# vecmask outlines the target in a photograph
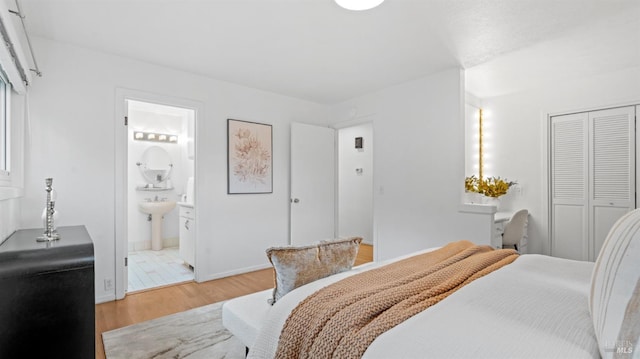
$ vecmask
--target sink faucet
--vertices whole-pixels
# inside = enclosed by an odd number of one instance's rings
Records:
[[[157,201],[159,200],[157,194],[154,199],[154,201],[158,202]]]

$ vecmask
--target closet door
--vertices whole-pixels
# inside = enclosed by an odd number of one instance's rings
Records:
[[[614,223],[623,215],[637,206],[635,197],[636,161],[635,108],[634,106],[551,117],[551,255],[570,259],[595,261],[604,241]]]
[[[635,107],[628,107],[589,112],[589,172],[590,183],[589,188],[589,260],[595,260],[606,237],[614,223],[623,215],[635,208]]]
[[[551,118],[551,245],[551,256],[579,260],[587,260],[589,255],[588,235],[588,162],[587,158],[588,138],[588,113],[579,113],[569,115],[555,116]]]

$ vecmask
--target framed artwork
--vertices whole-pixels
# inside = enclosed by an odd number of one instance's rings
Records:
[[[228,194],[273,193],[273,186],[272,129],[272,125],[229,119],[227,125],[228,133],[228,159],[227,163],[228,183]]]

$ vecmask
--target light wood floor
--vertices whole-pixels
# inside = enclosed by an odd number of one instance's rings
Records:
[[[96,359],[104,359],[105,355],[101,336],[103,332],[198,307],[267,289],[273,288],[273,273],[271,268],[201,283],[192,282],[170,286],[148,291],[129,294],[122,300],[96,304]],[[373,246],[362,244],[355,263],[357,265],[372,261],[373,255]]]

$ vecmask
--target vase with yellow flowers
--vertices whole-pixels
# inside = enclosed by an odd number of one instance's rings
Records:
[[[507,180],[500,177],[487,177],[486,179],[482,179],[474,175],[465,178],[465,191],[471,193],[476,193],[483,196],[484,200],[484,203],[498,205],[498,198],[506,194],[511,187],[518,183],[516,182]]]

